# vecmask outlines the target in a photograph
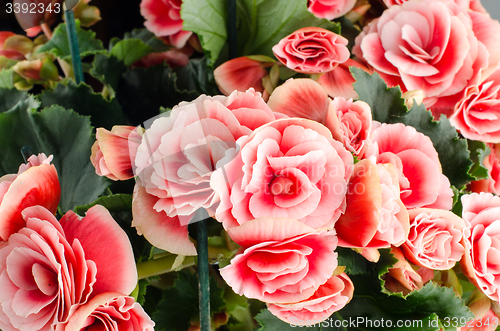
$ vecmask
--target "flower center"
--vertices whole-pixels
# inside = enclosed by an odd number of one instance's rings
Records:
[[[270,191],[272,195],[278,195],[285,194],[289,195],[294,193],[293,187],[294,189],[294,184],[292,180],[286,177],[277,177],[271,182],[270,187]]]

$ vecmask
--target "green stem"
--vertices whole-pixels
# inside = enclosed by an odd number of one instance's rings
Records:
[[[79,84],[80,82],[84,82],[82,64],[80,56],[76,26],[76,24],[73,11],[71,10],[65,10],[65,16],[67,31],[69,42],[73,68],[75,79],[76,84]]]
[[[195,265],[195,256],[186,256],[182,264],[178,268],[172,269],[176,259],[177,255],[171,255],[164,257],[143,262],[137,263],[138,277],[140,279],[142,279],[159,275],[177,270],[191,266]]]
[[[198,268],[199,290],[200,295],[199,299],[200,321],[200,331],[211,331],[210,312],[210,294],[209,273],[208,250],[208,232],[205,218],[197,222],[198,232],[197,244],[198,254]]]
[[[237,42],[236,15],[237,17],[236,10],[236,0],[228,0],[228,9],[227,30],[229,50],[229,59],[233,59],[237,57]]]

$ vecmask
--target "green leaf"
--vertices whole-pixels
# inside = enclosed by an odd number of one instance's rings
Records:
[[[30,145],[34,154],[43,152],[47,155],[54,155],[53,163],[57,169],[61,187],[61,198],[59,206],[65,212],[79,205],[87,204],[95,200],[104,190],[107,186],[106,180],[102,177],[97,176],[94,168],[90,161],[91,147],[95,140],[89,119],[59,106],[44,109],[39,112],[34,111],[40,104],[31,97],[20,102],[11,110],[0,114],[0,150],[2,150],[2,158],[0,162],[0,175],[17,172],[18,167],[23,161],[20,150],[23,146]]]
[[[126,120],[120,105],[116,99],[109,101],[105,99],[101,94],[94,93],[90,86],[83,83],[77,85],[73,80],[69,80],[66,85],[61,83],[57,84],[55,90],[44,90],[39,97],[42,107],[49,107],[53,105],[59,105],[67,109],[72,109],[80,115],[90,116],[92,124],[96,127],[103,127],[109,129],[114,125],[126,124]]]
[[[215,82],[214,75],[214,70],[208,66],[207,60],[204,56],[203,58],[190,60],[187,66],[176,68],[175,71],[177,78],[176,84],[179,90],[195,91],[199,94],[214,95],[221,94]]]
[[[269,311],[268,309],[263,309],[255,318],[259,323],[260,327],[257,331],[277,331],[275,330],[284,331],[298,330],[316,331],[320,331],[321,327],[317,324],[316,326],[308,327],[299,327],[296,325],[292,325],[282,321],[273,315]]]
[[[123,40],[132,39],[138,39],[142,41],[146,45],[153,48],[154,52],[162,52],[166,51],[172,47],[168,45],[162,40],[158,38],[151,32],[145,28],[135,29],[130,32],[125,33]],[[115,43],[109,45],[114,48]]]
[[[198,279],[196,274],[192,274],[187,271],[182,271],[177,274],[178,278],[174,281],[174,286],[163,291],[163,295],[161,300],[158,304],[156,312],[151,316],[156,324],[156,329],[167,331],[184,331],[188,329],[190,320],[197,317],[199,312],[198,299]],[[212,314],[219,312],[225,307],[225,302],[223,298],[224,289],[220,288],[214,278],[210,277],[210,305]]]
[[[379,249],[380,255],[379,261],[377,263],[377,272],[379,281],[381,286],[382,292],[391,295],[395,295],[399,296],[403,295],[399,292],[394,293],[386,290],[384,284],[385,286],[385,281],[384,277],[388,272],[390,268],[394,266],[394,264],[398,262],[398,259],[391,253],[390,249]]]
[[[340,24],[323,19],[317,18],[307,10],[307,1],[301,0],[275,0],[271,1],[259,0],[237,0],[238,12],[241,28],[238,32],[238,41],[241,42],[240,49],[240,55],[249,55],[253,54],[266,55],[274,58],[272,47],[277,44],[283,38],[303,27],[321,27],[332,31],[336,33],[340,33]]]
[[[131,65],[146,55],[154,52],[155,50],[151,47],[147,45],[139,39],[126,39],[120,41],[115,45],[113,47],[110,52],[110,55],[115,57],[122,62],[127,66]]]
[[[221,50],[226,42],[227,35],[226,24],[227,14],[226,1],[216,0],[183,0],[181,11],[181,17],[183,20],[183,30],[191,31],[197,34],[208,59],[210,64],[213,65],[217,59]]]
[[[0,88],[0,113],[4,112],[12,108],[20,101],[27,99],[28,96],[26,92],[17,90],[18,89],[8,89]]]
[[[368,261],[361,255],[352,249],[348,248],[337,247],[336,251],[338,254],[338,266],[345,266],[346,268],[345,272],[350,275],[367,274],[371,274],[374,269],[374,264]]]
[[[128,194],[114,194],[116,195],[105,196],[101,197],[95,201],[89,204],[81,206],[77,206],[74,211],[81,216],[84,216],[88,209],[96,205],[101,205],[105,207],[109,211],[116,211],[131,210],[132,206],[132,195]]]
[[[388,88],[385,83],[376,72],[372,76],[359,68],[351,67],[351,72],[356,80],[354,87],[359,96],[359,99],[368,103],[371,107],[374,120],[384,123],[402,123],[413,127],[418,131],[429,137],[438,153],[443,172],[455,187],[461,187],[475,178],[469,174],[472,164],[467,147],[467,140],[459,138],[455,129],[443,114],[438,122],[434,121],[431,113],[425,109],[424,105],[414,105],[410,111],[406,107],[399,87],[392,88]]]
[[[135,125],[141,124],[145,121],[159,115],[160,107],[170,108],[178,104],[179,102],[196,98],[199,94],[195,92],[191,92],[179,91],[176,85],[177,77],[168,66],[163,65],[146,68],[135,68],[126,72],[120,82],[117,89],[117,97],[128,119]]]
[[[71,58],[70,47],[65,23],[61,23],[54,31],[52,38],[44,45],[39,48],[36,53],[50,52],[52,54],[65,60],[70,59]],[[77,33],[80,55],[83,58],[89,55],[101,53],[105,53],[103,45],[101,41],[95,38],[95,34],[93,31],[81,29],[78,19],[76,22]]]
[[[103,83],[110,86],[116,92],[121,75],[126,72],[127,68],[124,63],[114,56],[112,56],[101,54],[97,54],[94,59],[92,69],[90,70],[90,74],[101,81]]]
[[[472,140],[467,140],[468,148],[470,152],[470,158],[474,164],[469,172],[470,172],[471,176],[474,176],[476,180],[484,179],[488,179],[488,170],[484,166],[483,160],[489,155],[490,150],[489,149],[484,142]]]
[[[14,73],[13,68],[8,69],[0,70],[0,88],[5,89],[13,89],[14,87]]]

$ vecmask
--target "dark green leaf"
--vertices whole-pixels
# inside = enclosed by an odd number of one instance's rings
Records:
[[[27,99],[27,93],[23,91],[20,91],[16,89],[6,89],[0,88],[0,113],[4,112],[12,108],[20,101]]]
[[[346,268],[345,272],[350,275],[365,274],[371,274],[374,269],[374,264],[368,261],[361,255],[352,249],[348,248],[337,247],[336,251],[338,254],[338,266],[345,266]]]
[[[255,318],[259,323],[260,327],[257,331],[277,331],[275,330],[284,331],[298,330],[317,331],[321,331],[321,326],[316,323],[316,326],[306,327],[299,327],[296,325],[291,325],[287,323],[282,321],[270,313],[268,309],[263,309]]]
[[[1,175],[8,173],[15,173],[23,161],[20,150],[23,146],[30,145],[34,154],[43,153],[47,155],[54,155],[53,163],[57,169],[62,191],[59,205],[63,212],[72,209],[76,206],[87,204],[95,200],[104,190],[107,186],[106,180],[96,175],[95,170],[90,161],[91,147],[95,140],[89,119],[58,106],[46,108],[39,112],[32,111],[40,105],[31,97],[26,100],[20,102],[11,110],[0,114],[0,149],[2,153],[0,164]]]
[[[212,68],[208,67],[207,61],[205,57],[202,58],[190,60],[187,66],[176,68],[175,71],[177,75],[177,86],[179,90],[195,91],[199,94],[214,95],[221,94],[215,82],[214,76]]]
[[[455,129],[445,116],[441,116],[440,120],[436,122],[429,111],[427,111],[423,105],[414,105],[410,112],[405,105],[399,87],[392,88],[388,88],[385,83],[376,72],[371,75],[360,69],[351,67],[351,71],[356,81],[354,87],[359,96],[359,99],[368,103],[372,110],[374,120],[385,123],[402,123],[413,127],[430,138],[439,156],[443,172],[455,187],[461,187],[475,178],[468,173],[473,163],[469,157],[469,152],[467,148],[467,140],[459,138]]]
[[[176,76],[168,66],[163,65],[146,68],[135,68],[125,73],[118,86],[117,93],[117,97],[129,121],[134,125],[138,125],[151,118],[159,115],[160,107],[172,107],[183,101],[188,101],[197,97],[199,93],[179,91],[176,85]]]
[[[156,329],[166,331],[184,331],[188,329],[190,320],[197,317],[199,312],[198,299],[198,279],[196,274],[192,274],[187,271],[182,271],[178,273],[178,278],[174,281],[174,286],[164,290],[162,299],[158,304],[157,309],[152,317],[156,324]],[[225,307],[225,303],[223,297],[224,290],[218,286],[216,282],[212,276],[210,279],[210,305],[212,314],[219,312]]]
[[[162,52],[166,51],[172,47],[168,45],[162,40],[158,38],[151,32],[145,28],[140,29],[135,29],[130,32],[125,33],[123,40],[132,39],[138,39],[148,46],[153,48],[154,52]],[[118,39],[115,39],[114,43],[110,43],[110,50],[116,44]]]
[[[303,27],[321,27],[340,34],[340,24],[323,19],[317,18],[307,10],[307,1],[301,0],[275,0],[271,1],[257,0],[237,0],[239,18],[241,22],[241,28],[238,32],[238,41],[242,43],[241,48],[240,55],[250,55],[255,54],[273,56],[272,47],[277,44],[283,38],[297,30]]]
[[[471,176],[474,176],[476,180],[484,179],[488,179],[488,170],[484,166],[483,162],[486,157],[490,151],[486,144],[480,141],[467,140],[468,148],[470,152],[470,157],[473,163],[474,163],[470,171]]]
[[[217,60],[218,56],[226,41],[227,35],[226,27],[227,11],[225,1],[215,0],[183,0],[181,12],[181,17],[183,20],[183,30],[195,32],[198,36],[201,44],[211,65]]]
[[[77,206],[74,210],[76,213],[82,216],[86,213],[88,209],[98,204],[103,206],[109,211],[118,211],[131,210],[132,206],[132,196],[129,194],[114,194],[116,195],[105,196],[101,197],[95,201],[89,204],[81,206]]]
[[[125,64],[126,67],[131,65],[146,55],[154,52],[153,48],[147,45],[139,39],[127,39],[120,41],[115,45],[114,45],[110,52],[110,56],[114,56]]]
[[[49,107],[52,105],[59,105],[68,109],[72,109],[81,115],[90,116],[94,127],[104,127],[110,130],[113,125],[127,124],[120,106],[116,99],[108,101],[100,94],[94,93],[90,87],[83,83],[76,85],[73,80],[69,80],[67,85],[59,83],[53,91],[47,90],[43,91],[39,98],[43,107]]]
[[[71,58],[70,47],[65,23],[61,23],[54,31],[52,38],[44,45],[37,50],[37,53],[50,52],[56,56],[66,60]],[[89,55],[101,53],[105,53],[103,46],[101,41],[95,38],[95,34],[93,31],[81,29],[78,19],[76,22],[78,42],[79,46],[80,54],[82,58]]]
[[[102,54],[99,54],[95,56],[93,63],[93,67],[90,71],[90,74],[101,81],[103,84],[110,85],[113,90],[116,91],[121,76],[127,69],[124,63],[117,58],[116,57]]]

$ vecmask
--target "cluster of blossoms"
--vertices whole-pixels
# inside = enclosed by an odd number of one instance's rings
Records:
[[[97,205],[89,209],[85,217],[81,218],[70,210],[59,220],[54,216],[62,193],[55,167],[50,164],[52,156],[48,158],[43,154],[31,156],[26,164],[21,165],[17,174],[11,174],[0,177],[0,289],[0,329],[4,331],[62,330],[130,330],[153,331],[154,324],[138,303],[129,295],[135,288],[138,280],[133,251],[127,235],[104,207]],[[113,251],[106,249],[113,246]]]

